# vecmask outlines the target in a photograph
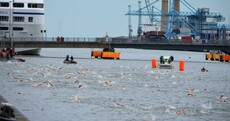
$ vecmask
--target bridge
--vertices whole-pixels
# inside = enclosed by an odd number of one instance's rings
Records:
[[[126,39],[122,38],[110,38],[106,40],[106,38],[64,38],[66,39],[62,41],[64,42],[58,41],[57,42],[56,38],[47,38],[43,40],[35,39],[30,39],[20,38],[22,39],[18,39],[12,43],[11,42],[6,40],[1,42],[1,46],[7,47],[11,47],[13,45],[14,48],[129,48],[142,49],[163,50],[169,50],[190,51],[201,51],[216,50],[220,50],[228,54],[230,54],[230,40],[219,41],[205,42],[201,43],[196,41],[195,43],[181,43],[183,42],[173,40],[169,41],[153,40],[155,41],[149,40],[144,40],[140,41],[134,40],[130,41]]]

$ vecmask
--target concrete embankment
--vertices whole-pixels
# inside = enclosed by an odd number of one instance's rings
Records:
[[[23,114],[18,111],[20,110],[17,110],[13,105],[12,107],[14,110],[15,117],[17,120],[18,121],[28,121],[30,120],[26,118]],[[4,103],[8,103],[9,102],[0,95],[0,107],[2,107]]]

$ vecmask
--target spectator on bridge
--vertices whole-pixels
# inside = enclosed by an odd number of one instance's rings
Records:
[[[64,37],[61,36],[60,40],[61,38],[61,42],[64,42]]]
[[[60,37],[59,36],[56,38],[57,42],[60,42]]]

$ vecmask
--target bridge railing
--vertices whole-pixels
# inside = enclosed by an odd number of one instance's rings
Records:
[[[15,37],[11,38],[1,38],[0,41],[2,42],[11,41],[12,38],[12,41],[29,41],[33,42],[34,41],[38,41],[43,42],[41,41],[50,42],[62,42],[60,41],[65,42],[97,42],[104,41],[107,39],[105,38],[101,38],[97,37],[99,38],[94,37],[96,38],[90,37],[92,38],[88,37],[48,37],[44,38],[40,37]]]
[[[122,40],[116,39],[112,41],[112,43],[116,43],[119,44],[117,43],[130,44],[185,44],[194,45],[192,44],[197,45],[229,45],[230,47],[230,40],[197,40],[199,39],[190,41],[173,40],[153,40],[149,39],[141,40],[126,40],[120,39]]]
[[[85,37],[58,37],[37,37],[16,37],[12,38],[13,41],[22,42],[60,42],[58,43],[65,42],[99,42],[105,43],[105,42],[109,43],[126,44],[149,44],[153,43],[166,44],[186,44],[205,45],[230,45],[230,40],[201,40],[183,41],[174,39],[169,41],[170,40],[153,40],[149,39],[141,40],[132,39],[134,40],[129,40],[126,38],[117,38],[99,37],[91,37],[93,38]],[[6,39],[1,38],[0,40],[2,45],[2,43],[12,41],[8,38],[4,38]]]

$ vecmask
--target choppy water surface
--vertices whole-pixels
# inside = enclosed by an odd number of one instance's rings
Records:
[[[198,120],[229,121],[230,117],[230,63],[211,62],[204,60],[204,53],[165,51],[144,50],[124,49],[116,50],[121,52],[121,60],[112,60],[90,59],[90,49],[43,49],[41,57],[34,57],[26,56],[26,63],[0,62],[1,81],[0,84],[0,94],[5,97],[8,101],[14,105],[32,121],[74,121],[78,120],[83,121],[168,121],[176,120],[179,121],[183,120],[190,121]],[[151,69],[151,60],[154,56],[159,59],[160,55],[173,55],[177,61],[173,62],[175,69],[170,70],[164,69]],[[62,63],[66,54],[74,55],[74,57],[78,57],[76,65],[67,65]],[[180,59],[186,60],[185,71],[181,73],[178,69]],[[209,71],[204,73],[199,71],[202,67],[206,67]]]

